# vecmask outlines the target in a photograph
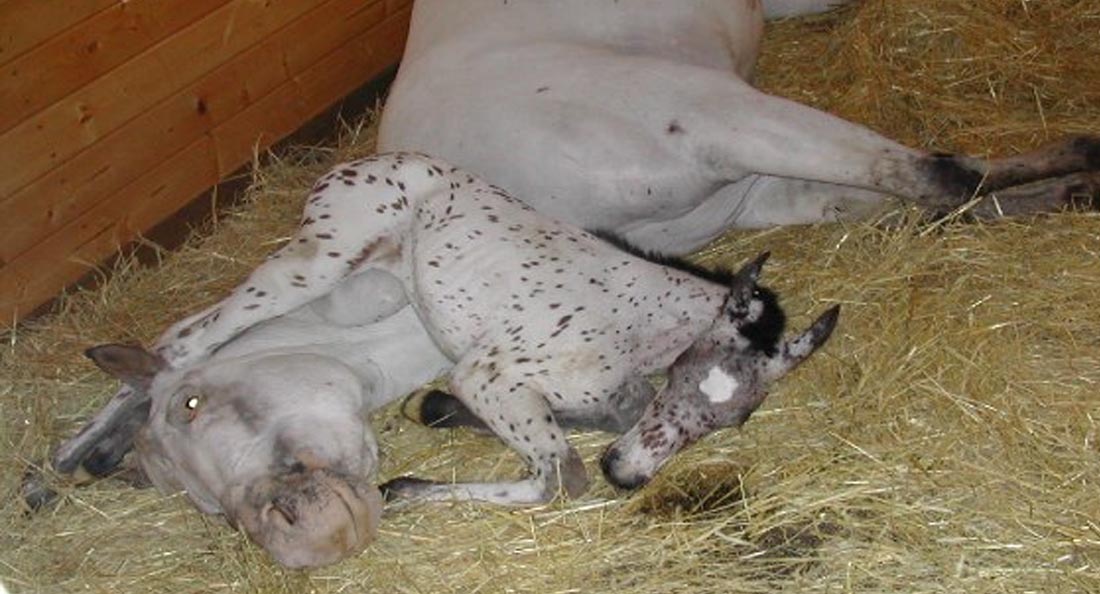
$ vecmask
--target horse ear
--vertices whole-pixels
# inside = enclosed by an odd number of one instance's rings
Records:
[[[156,374],[165,367],[164,361],[158,356],[149,352],[139,345],[111,344],[104,344],[87,349],[84,354],[90,359],[102,370],[135,389],[142,391],[147,390]]]
[[[764,251],[753,260],[746,264],[736,273],[734,282],[737,283],[739,281],[753,284],[757,284],[763,266],[770,257],[770,251]]]
[[[725,308],[731,319],[745,318],[749,312],[749,306],[764,264],[770,256],[770,252],[764,251],[753,260],[743,266],[733,277]]]
[[[788,373],[808,358],[829,339],[838,321],[840,306],[838,305],[825,311],[810,327],[795,338],[784,342],[777,354],[768,361],[765,371],[768,381],[773,381]]]

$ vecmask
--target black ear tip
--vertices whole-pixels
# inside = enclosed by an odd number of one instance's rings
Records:
[[[737,273],[736,278],[743,283],[746,279],[755,285],[757,278],[760,274],[764,263],[770,258],[770,251],[764,251],[751,261],[744,265]]]
[[[820,316],[816,325],[823,332],[824,338],[827,338],[833,331],[838,321],[840,312],[840,305],[838,304],[828,309]]]
[[[763,265],[767,262],[770,257],[770,251],[763,251],[752,261],[749,267],[753,272],[754,274],[758,274],[762,269]]]

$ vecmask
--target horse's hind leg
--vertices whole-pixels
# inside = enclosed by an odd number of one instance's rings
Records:
[[[899,197],[927,209],[950,212],[976,196],[998,191],[1002,202],[1001,212],[1017,214],[1055,211],[1097,198],[1097,187],[1083,183],[1080,175],[1100,172],[1100,136],[1077,136],[1016,157],[987,160],[969,156],[929,153],[905,147],[866,128],[812,108],[778,97],[766,95],[737,80],[717,80],[710,73],[694,71],[694,84],[681,84],[677,92],[693,99],[680,102],[696,106],[693,110],[674,113],[679,133],[669,141],[680,150],[695,155],[701,164],[719,179],[739,180],[750,173],[854,187]],[[1026,191],[1019,188],[1037,183],[1041,184]],[[1019,197],[1019,205],[1004,204]]]

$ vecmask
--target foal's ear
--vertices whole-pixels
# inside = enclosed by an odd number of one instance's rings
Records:
[[[829,339],[838,321],[840,306],[836,305],[826,311],[807,329],[795,338],[784,342],[778,353],[768,361],[765,371],[768,380],[772,381],[781,377],[792,370],[808,358]]]
[[[150,353],[142,347],[137,345],[115,344],[104,344],[87,349],[84,354],[90,359],[102,370],[135,389],[142,391],[147,390],[157,372],[165,367],[164,361],[157,355]]]
[[[755,285],[758,281],[763,266],[770,256],[770,251],[764,251],[753,260],[743,266],[735,275],[734,284],[743,283],[747,283]]]
[[[764,251],[753,260],[743,266],[733,277],[730,288],[730,293],[727,299],[726,309],[731,319],[740,319],[746,317],[749,312],[749,306],[764,264],[770,256],[770,252]]]

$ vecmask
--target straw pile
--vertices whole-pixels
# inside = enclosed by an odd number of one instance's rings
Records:
[[[109,340],[150,340],[169,322],[224,293],[291,229],[304,189],[328,162],[371,149],[370,131],[356,126],[339,149],[305,149],[280,156],[256,172],[253,203],[153,269],[124,265],[100,291],[71,296],[62,313],[12,334],[0,361],[0,489],[0,581],[13,591],[169,592],[638,592],[1100,592],[1100,499],[1097,494],[1100,400],[1100,217],[1069,215],[985,225],[923,225],[904,211],[901,226],[846,225],[733,234],[699,256],[704,263],[735,263],[765,247],[774,253],[767,274],[800,326],[829,303],[843,303],[841,325],[825,352],[782,383],[743,431],[721,431],[682,455],[650,486],[633,496],[616,493],[600,480],[581,500],[522,510],[473,505],[421,505],[387,514],[380,540],[359,558],[312,573],[284,572],[238,534],[191,510],[183,501],[109,482],[67,490],[58,508],[28,519],[14,496],[23,468],[76,428],[110,392],[113,386],[78,355],[86,345]],[[839,114],[916,145],[999,153],[1025,149],[1065,133],[1100,130],[1100,6],[1090,0],[869,0],[835,14],[774,25],[761,66],[760,81],[766,89]],[[434,432],[411,424],[390,408],[373,418],[385,452],[383,479],[408,472],[435,478],[513,476],[520,466],[500,444],[462,432]],[[593,433],[573,437],[590,464],[610,437]]]

